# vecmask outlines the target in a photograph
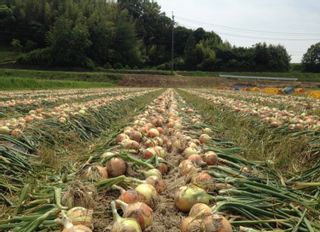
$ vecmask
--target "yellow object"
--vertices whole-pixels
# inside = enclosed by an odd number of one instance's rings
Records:
[[[320,90],[312,90],[314,91],[309,91],[307,92],[307,96],[314,98],[320,99]]]
[[[271,94],[279,94],[281,90],[282,89],[269,87],[268,88],[264,88],[262,92],[264,93]]]

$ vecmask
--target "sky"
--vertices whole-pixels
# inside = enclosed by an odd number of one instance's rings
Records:
[[[303,55],[311,45],[320,42],[320,0],[156,0],[164,12],[169,16],[174,12],[176,22],[180,25],[195,29],[201,27],[207,30],[216,32],[225,41],[229,41],[232,45],[249,47],[259,42],[265,42],[276,45],[280,44],[286,47],[288,52],[292,59],[291,62],[298,63],[301,61]]]

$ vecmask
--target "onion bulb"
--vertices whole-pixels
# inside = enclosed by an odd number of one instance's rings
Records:
[[[5,126],[1,126],[0,129],[0,134],[10,134],[10,133],[11,129],[10,131],[9,127]]]
[[[157,191],[152,185],[148,184],[139,184],[135,189],[137,192],[141,194],[144,198],[144,202],[152,208],[154,208],[156,205],[158,201],[158,195]]]
[[[108,172],[106,167],[101,167],[103,166],[95,165],[97,166],[92,166],[85,170],[84,177],[89,180],[92,181],[97,181],[103,179],[107,179],[108,177]]]
[[[184,150],[184,152],[183,153],[186,158],[187,158],[192,155],[200,153],[194,148],[188,147]]]
[[[128,204],[119,200],[116,200],[116,203],[120,205],[120,206],[123,211],[123,217],[128,218],[132,218],[136,220],[139,224],[142,230],[143,230],[152,224],[153,220],[153,210],[146,204],[142,202],[137,202],[132,204]]]
[[[158,169],[161,173],[163,175],[167,174],[169,170],[168,165],[164,163],[160,163],[158,167]]]
[[[126,165],[125,161],[120,158],[118,158],[114,157],[108,161],[106,165],[108,172],[108,174],[112,177],[117,177],[125,174],[126,172]]]
[[[215,152],[211,151],[210,151],[206,153],[205,154],[203,158],[203,159],[207,164],[208,165],[216,165],[218,162],[218,156]]]
[[[189,213],[189,217],[197,217],[205,215],[212,215],[212,209],[207,205],[203,203],[198,203],[194,205],[193,206],[190,211]]]
[[[142,134],[140,132],[133,130],[129,132],[129,135],[130,139],[131,139],[137,142],[141,142],[142,136]]]
[[[64,228],[62,232],[92,232],[92,230],[84,225],[74,225],[67,216],[63,216],[62,221]]]
[[[146,171],[143,172],[145,177],[147,178],[151,176],[155,176],[161,178],[162,178],[162,176],[161,172],[157,169],[148,169],[150,170]]]
[[[138,150],[140,146],[139,143],[133,140],[129,139],[125,139],[120,143],[123,148],[127,149],[131,149]]]
[[[203,134],[205,134],[212,135],[213,133],[213,131],[209,128],[206,128],[202,129]]]
[[[199,139],[202,144],[207,144],[211,139],[211,137],[210,136],[206,134],[201,134],[203,135],[200,135]]]
[[[147,135],[148,137],[153,138],[157,137],[161,134],[159,132],[156,128],[152,128],[148,130]]]
[[[180,227],[180,231],[183,232],[197,232],[202,230],[200,230],[201,226],[201,220],[193,217],[188,217],[183,219]]]
[[[205,164],[203,161],[201,156],[197,154],[194,154],[190,156],[189,155],[188,160],[189,160],[194,164],[198,166],[202,165],[200,164]]]
[[[210,232],[233,232],[232,227],[230,223],[225,217],[215,214],[213,215],[209,215],[202,219],[201,224],[201,231]]]
[[[121,143],[123,140],[128,139],[129,139],[129,136],[123,133],[122,133],[118,135],[117,134],[116,141],[117,143]]]
[[[156,176],[150,176],[146,179],[146,183],[151,185],[156,189],[158,193],[161,193],[166,190],[166,184],[164,180],[160,177]]]
[[[200,203],[209,204],[210,200],[214,198],[208,194],[205,190],[199,187],[192,185],[188,186],[183,186],[178,189],[175,194],[175,204],[178,209],[183,212],[189,212],[193,205],[197,204],[195,203]]]
[[[182,161],[179,165],[179,171],[180,175],[185,176],[185,175],[189,175],[197,171],[197,170],[193,163],[189,160],[186,160]]]
[[[214,190],[215,184],[214,186],[214,181],[213,177],[208,174],[207,172],[203,171],[202,172],[194,174],[191,179],[191,183],[201,188],[202,188],[207,191],[211,191]]]
[[[93,211],[82,207],[75,207],[69,210],[68,210],[66,214],[70,221],[73,225],[83,225],[88,227],[92,227],[92,223],[93,217],[92,219]]]
[[[118,213],[116,209],[116,206],[115,201],[112,201],[111,204],[114,221],[114,223],[112,226],[111,232],[140,232],[142,231],[140,226],[138,222],[134,219],[128,218],[122,218]]]
[[[120,190],[121,194],[118,199],[128,204],[131,204],[136,202],[143,201],[144,197],[139,193],[136,190],[132,189],[126,190],[121,188]]]

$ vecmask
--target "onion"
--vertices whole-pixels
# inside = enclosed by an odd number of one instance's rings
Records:
[[[181,187],[176,191],[175,196],[175,204],[177,208],[183,212],[189,212],[193,205],[197,203],[202,203],[209,204],[210,200],[214,198],[211,196],[203,189],[193,185],[190,186],[185,186]]]
[[[148,169],[150,170],[146,171],[143,172],[146,178],[151,176],[155,176],[161,178],[162,178],[162,176],[161,172],[157,169]]]
[[[131,149],[138,150],[140,146],[139,143],[133,140],[129,139],[124,139],[120,144],[126,149]]]
[[[93,211],[82,207],[75,207],[69,210],[68,210],[66,214],[70,221],[73,225],[83,225],[88,227],[92,227],[92,225],[93,217],[92,219]]]
[[[162,127],[158,127],[156,128],[160,134],[163,134],[164,131]]]
[[[185,160],[181,162],[179,166],[179,171],[180,175],[185,176],[185,175],[189,175],[197,171],[197,170],[193,163],[189,160]]]
[[[211,191],[215,189],[214,181],[213,177],[208,174],[207,172],[203,171],[201,172],[196,174],[192,176],[191,182],[195,185],[201,188],[202,188],[207,191]]]
[[[213,131],[209,128],[205,128],[202,130],[203,134],[205,134],[212,135],[213,133]]]
[[[116,158],[116,157],[109,160],[106,165],[108,172],[108,173],[111,177],[115,177],[123,175],[126,173],[126,165],[125,161],[120,158]]]
[[[202,219],[201,226],[201,231],[206,231],[222,232],[233,232],[232,227],[230,223],[225,217],[215,214],[214,215],[206,216],[206,217]]]
[[[15,137],[19,137],[22,133],[23,132],[19,129],[16,129],[12,130],[10,134]],[[1,135],[1,131],[0,133]]]
[[[145,150],[144,150],[143,154],[144,158],[149,159],[156,155],[159,157],[164,158],[166,157],[166,153],[164,149],[163,148],[159,146],[154,146],[156,147],[150,147]]]
[[[154,147],[154,148],[158,157],[165,158],[167,154],[166,153],[164,149],[160,146],[158,146]]]
[[[153,139],[148,139],[144,141],[144,145],[149,148],[154,147],[157,145],[157,141]]]
[[[218,156],[215,152],[211,151],[210,151],[206,153],[205,154],[203,158],[203,159],[207,164],[208,165],[216,165],[218,162]]]
[[[200,135],[199,139],[202,144],[207,144],[211,139],[211,137],[210,136],[206,134],[201,134],[203,135]]]
[[[140,132],[133,130],[129,133],[130,140],[131,139],[137,142],[141,142],[142,136],[142,134]]]
[[[122,133],[118,135],[117,134],[116,141],[117,143],[121,143],[123,140],[128,139],[129,139],[129,136],[123,133]]]
[[[197,154],[192,154],[194,155],[189,156],[187,160],[189,160],[194,164],[199,166],[206,163],[203,162],[203,161],[201,156]]]
[[[212,215],[212,209],[207,205],[202,203],[198,203],[194,205],[191,209],[189,213],[189,217],[197,217],[205,215]]]
[[[183,220],[180,228],[182,232],[192,232],[196,231],[209,232],[232,232],[232,227],[229,221],[223,217],[218,215],[212,215],[209,211],[208,214],[199,215],[199,214],[195,216],[190,216],[186,218]],[[207,205],[206,207],[210,209]]]
[[[156,189],[158,193],[161,193],[166,190],[166,184],[164,180],[160,177],[156,176],[150,176],[146,179],[146,183],[151,185]]]
[[[156,151],[155,151],[154,147],[150,147],[146,149],[143,151],[143,158],[148,159],[149,159],[156,155]]]
[[[152,208],[154,208],[156,205],[159,197],[158,196],[157,190],[151,185],[149,184],[139,184],[135,189],[137,192],[141,194],[144,198],[144,202],[150,206]]]
[[[151,225],[153,221],[153,211],[149,206],[144,203],[140,202],[137,202],[132,204],[128,204],[119,200],[116,200],[116,203],[120,205],[120,206],[123,211],[123,217],[128,218],[132,218],[136,220],[139,224],[142,230],[143,230]]]
[[[148,130],[147,135],[148,137],[153,138],[157,137],[161,134],[159,132],[156,128],[152,128]]]
[[[112,226],[111,232],[140,232],[142,231],[140,226],[138,222],[134,219],[126,218],[122,218],[118,213],[116,209],[116,206],[115,201],[112,201],[111,204],[114,221],[114,223]]]
[[[93,181],[97,181],[101,179],[107,179],[108,177],[108,171],[106,167],[102,167],[102,166],[97,165],[95,166],[89,167],[85,172],[83,176],[89,180]]]
[[[197,154],[198,154],[198,152],[195,148],[187,147],[184,151],[183,153],[186,158],[187,158],[192,155]]]
[[[135,190],[133,189],[125,190],[121,188],[121,190],[119,187],[121,194],[118,199],[128,204],[131,204],[136,202],[143,201],[144,197],[139,193]]]
[[[197,219],[193,217],[188,217],[183,219],[180,227],[180,231],[183,232],[197,232],[202,230],[200,230],[201,226],[201,220]]]
[[[62,221],[62,222],[64,226],[64,228],[62,232],[91,232],[93,231],[89,228],[83,225],[76,225],[72,224],[72,222],[67,218],[69,217],[63,216]]]
[[[1,126],[0,129],[0,134],[10,134],[10,133],[11,129],[10,131],[9,127],[5,126]]]
[[[167,174],[169,169],[168,167],[169,166],[164,163],[160,163],[158,167],[158,169],[161,173],[163,175]]]

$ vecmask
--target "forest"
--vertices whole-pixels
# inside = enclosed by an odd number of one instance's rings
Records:
[[[101,67],[107,69],[135,68],[144,69],[170,69],[171,63],[172,30],[174,26],[175,49],[174,56],[175,70],[229,71],[288,71],[290,66],[290,57],[284,47],[280,45],[269,45],[265,43],[259,43],[251,47],[236,47],[221,39],[219,35],[212,31],[206,31],[202,28],[192,30],[172,22],[171,18],[163,13],[158,3],[148,0],[120,0],[116,1],[94,0],[62,0],[58,1],[42,0],[0,0],[0,41],[3,46],[9,46],[22,54],[16,62],[23,65],[48,66],[83,67],[88,68]]]

